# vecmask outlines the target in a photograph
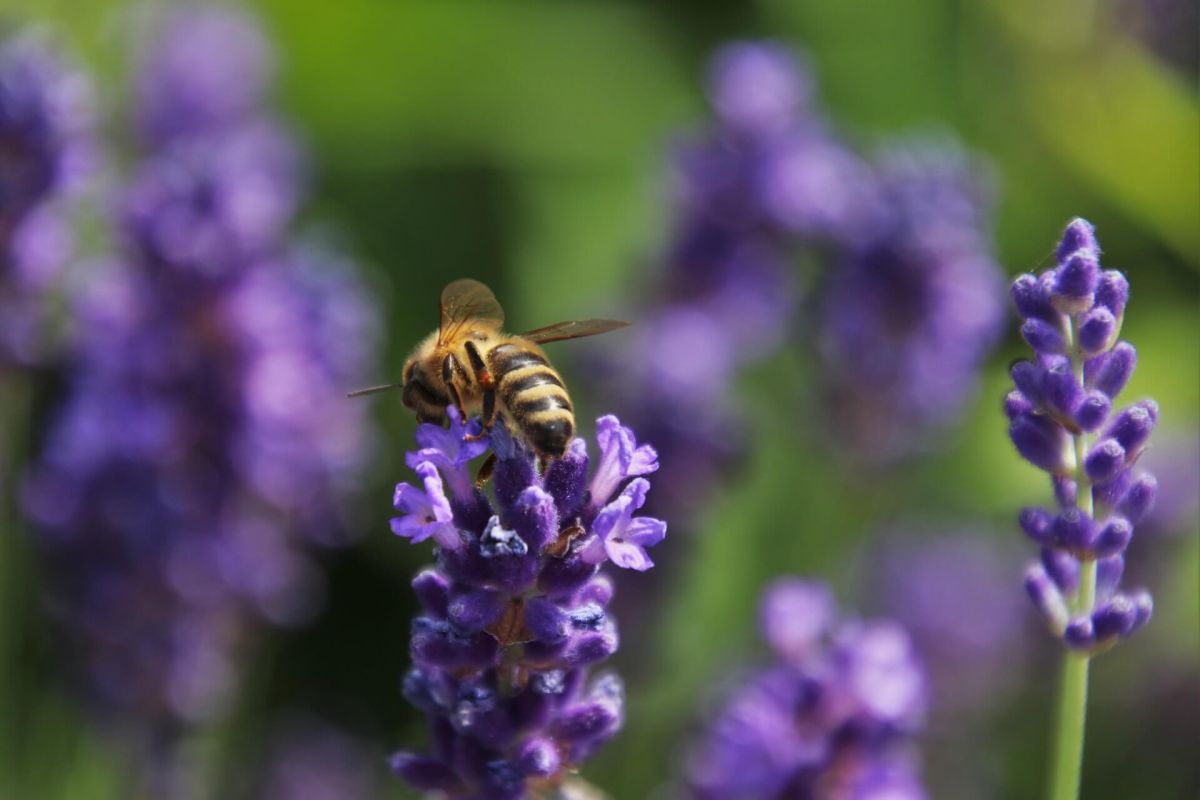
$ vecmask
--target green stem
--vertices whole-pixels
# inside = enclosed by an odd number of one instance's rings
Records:
[[[1054,763],[1049,795],[1050,800],[1074,800],[1078,798],[1082,768],[1089,666],[1090,660],[1087,654],[1069,651],[1065,654],[1061,681]]]
[[[1068,650],[1064,655],[1061,681],[1053,766],[1048,794],[1049,800],[1077,800],[1079,796],[1083,764],[1090,653]],[[1096,595],[1097,563],[1093,558],[1081,560],[1078,588],[1070,603],[1074,617],[1088,617],[1094,609]],[[1087,444],[1084,434],[1073,435],[1077,502],[1081,510],[1092,516],[1094,512],[1090,482],[1084,469]],[[1068,324],[1068,336],[1072,343],[1072,357],[1077,377],[1082,385],[1083,359],[1074,346],[1073,325]]]
[[[1064,656],[1057,723],[1054,762],[1049,793],[1050,800],[1078,800],[1083,762],[1090,653],[1067,650]],[[1079,615],[1090,614],[1095,602],[1097,563],[1089,559],[1081,563],[1080,584],[1074,607]]]

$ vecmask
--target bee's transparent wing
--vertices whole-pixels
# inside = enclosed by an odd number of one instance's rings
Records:
[[[439,345],[452,340],[462,326],[470,320],[488,320],[494,322],[499,328],[504,322],[504,312],[491,290],[485,285],[472,279],[461,279],[448,284],[442,292],[440,303]]]
[[[605,319],[587,319],[561,322],[519,334],[524,338],[539,344],[598,335],[629,326],[629,322]]]

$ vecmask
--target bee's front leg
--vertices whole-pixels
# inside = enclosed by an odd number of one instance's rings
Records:
[[[483,432],[477,438],[483,438],[495,423],[496,413],[496,380],[472,342],[467,342],[465,346],[471,367],[474,372],[475,381],[481,391]]]
[[[444,359],[442,366],[442,377],[453,404],[459,412],[460,417],[465,423],[466,417],[466,410],[454,381],[456,374],[462,374],[462,367],[452,353]]]

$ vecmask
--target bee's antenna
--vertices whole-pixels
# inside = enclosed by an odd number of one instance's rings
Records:
[[[402,388],[404,384],[400,383],[381,385],[356,390],[348,393],[346,397],[353,398],[376,393],[396,388]]]

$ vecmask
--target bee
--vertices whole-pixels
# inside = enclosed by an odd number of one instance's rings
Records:
[[[444,423],[450,406],[455,405],[463,419],[479,414],[486,432],[500,417],[541,458],[561,458],[575,431],[573,408],[563,378],[550,364],[540,344],[597,335],[627,326],[627,322],[603,319],[565,321],[519,334],[503,333],[504,311],[489,288],[476,280],[460,279],[447,285],[440,296],[440,327],[419,343],[404,364],[402,383],[351,392],[351,397],[391,388],[402,388],[402,404],[415,412],[419,422]]]

